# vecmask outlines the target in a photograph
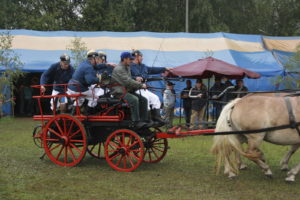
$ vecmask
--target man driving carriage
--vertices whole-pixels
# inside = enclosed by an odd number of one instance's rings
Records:
[[[70,65],[70,57],[66,54],[62,54],[60,57],[60,62],[55,63],[51,65],[49,69],[44,72],[41,76],[40,82],[41,86],[40,88],[42,93],[46,92],[47,88],[46,84],[54,84],[52,92],[52,94],[50,95],[54,96],[60,94],[65,94],[65,89],[63,85],[56,85],[59,84],[64,84],[68,83],[72,76],[74,72],[74,68]],[[54,108],[54,102],[53,97],[50,102],[52,111]],[[56,107],[60,107],[60,103],[58,100],[56,103]],[[64,100],[67,101],[67,99]]]
[[[149,67],[142,63],[143,59],[143,55],[139,50],[135,50],[131,53],[134,57],[134,59],[130,66],[131,70],[132,77],[137,81],[139,82],[143,82],[147,81],[149,73],[150,74],[159,74],[164,72],[169,69],[162,67]],[[136,91],[136,93],[141,95],[147,99],[148,101],[148,110],[150,111],[151,108],[151,117],[153,121],[158,123],[158,126],[163,126],[165,122],[164,121],[161,117],[160,114],[161,103],[159,97],[148,89],[141,89]]]
[[[147,126],[151,126],[147,121],[148,116],[147,111],[148,104],[147,99],[140,95],[134,92],[139,89],[145,89],[147,88],[146,84],[140,82],[132,79],[130,68],[130,64],[134,58],[130,52],[123,52],[120,57],[121,57],[121,62],[114,69],[112,73],[112,84],[116,86],[111,87],[111,94],[118,98],[123,97],[127,101],[130,106],[131,116],[131,120],[133,121],[133,125],[137,128],[141,128]]]

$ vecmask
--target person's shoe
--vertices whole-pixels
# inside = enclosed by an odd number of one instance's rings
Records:
[[[145,122],[140,121],[136,121],[132,123],[134,124],[132,126],[137,129],[146,128],[144,127],[148,124]]]
[[[154,127],[154,122],[152,121],[143,121],[147,124],[143,127],[145,128],[149,128]]]
[[[160,115],[160,110],[158,109],[155,109],[151,110],[151,112],[152,120],[156,123],[156,127],[160,127],[165,125],[166,124],[165,120],[162,119]]]

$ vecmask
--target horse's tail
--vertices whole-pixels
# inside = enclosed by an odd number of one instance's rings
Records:
[[[255,155],[249,155],[243,151],[243,149],[241,143],[238,138],[234,135],[221,135],[217,136],[214,136],[214,139],[212,149],[211,148],[212,153],[216,155],[216,172],[219,173],[220,168],[223,162],[224,164],[225,170],[226,172],[231,171],[236,173],[236,175],[239,171],[238,160],[239,154],[243,155],[251,159],[252,158],[257,156]],[[231,113],[234,107],[234,106],[242,99],[238,98],[228,103],[223,109],[217,122],[216,128],[215,131],[217,132],[230,131],[234,131],[232,128],[232,124],[230,124],[230,119]]]

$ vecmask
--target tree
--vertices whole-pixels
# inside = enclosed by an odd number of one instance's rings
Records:
[[[296,53],[292,56],[288,58],[287,62],[283,64],[285,69],[285,73],[283,76],[279,76],[272,79],[270,80],[276,85],[277,85],[281,84],[284,88],[289,89],[300,88],[300,43],[297,47],[297,49]]]
[[[2,110],[2,106],[6,103],[8,102],[12,103],[12,106],[14,104],[13,93],[15,81],[21,76],[25,73],[21,71],[22,62],[20,60],[19,56],[12,50],[12,46],[13,36],[11,36],[9,32],[5,33],[0,33],[0,117],[3,116]]]
[[[72,64],[74,68],[77,68],[82,61],[86,59],[87,50],[86,43],[81,40],[83,39],[79,37],[75,37],[74,40],[71,41],[71,44],[68,45],[66,49],[71,51],[71,57],[73,61],[73,64]]]

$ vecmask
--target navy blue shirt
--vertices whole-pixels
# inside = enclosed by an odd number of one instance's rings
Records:
[[[103,64],[97,64],[95,68],[97,73],[101,74],[105,71],[107,71],[108,74],[111,75],[113,70],[113,67],[105,63],[101,63]]]
[[[70,65],[69,65],[68,69],[62,69],[60,63],[61,62],[59,62],[51,65],[49,69],[44,72],[43,73],[41,77],[40,82],[41,85],[50,84],[64,84],[68,83],[72,76],[74,72],[74,68]],[[64,92],[64,86],[54,86],[53,89],[60,92]]]
[[[79,84],[79,88],[78,85],[70,85],[67,87],[73,91],[80,92],[84,92],[88,90],[88,88],[90,85],[99,83],[99,79],[97,78],[96,73],[97,73],[95,69],[88,60],[84,60],[75,71],[73,75],[71,80],[68,82],[71,83]]]
[[[144,80],[147,79],[149,74],[157,74],[165,72],[166,68],[162,67],[149,67],[144,64],[141,64],[131,63],[130,67],[131,69],[131,73],[133,78],[140,77],[142,77]]]

